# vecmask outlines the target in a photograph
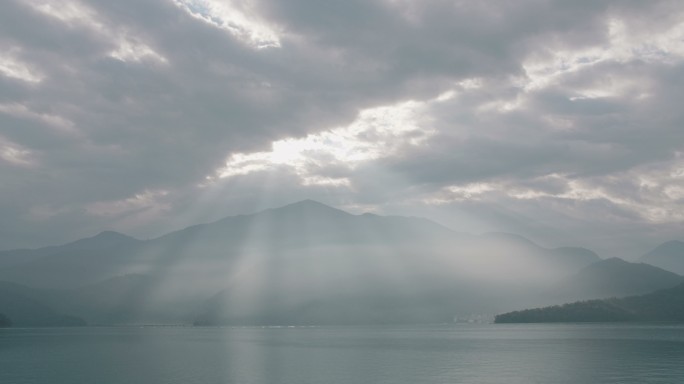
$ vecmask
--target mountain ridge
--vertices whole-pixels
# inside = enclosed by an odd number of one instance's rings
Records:
[[[639,261],[654,265],[661,268],[683,275],[684,275],[684,242],[677,240],[672,240],[659,245],[641,257]]]
[[[628,296],[643,294],[658,290],[672,287],[684,281],[684,277],[674,273],[646,263],[634,263],[615,257],[593,263],[583,268],[553,289],[551,296],[560,299],[566,298],[583,299],[595,299]]]
[[[504,233],[477,235],[460,233],[424,218],[370,214],[356,215],[310,200],[299,202],[246,215],[229,216],[211,223],[198,224],[148,240],[138,240],[111,231],[66,244],[62,252],[17,265],[0,266],[0,278],[36,288],[70,293],[55,298],[51,303],[57,308],[99,324],[136,323],[186,323],[206,319],[216,322],[253,322],[287,321],[310,323],[318,321],[359,323],[376,322],[446,321],[451,316],[473,313],[486,313],[537,302],[536,295],[550,284],[600,259],[593,251],[577,247],[545,248],[519,235]],[[208,308],[199,308],[198,303],[208,303]]]

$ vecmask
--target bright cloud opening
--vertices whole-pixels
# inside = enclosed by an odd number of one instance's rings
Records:
[[[277,32],[263,20],[256,15],[251,8],[249,2],[241,2],[240,7],[233,1],[199,0],[173,0],[176,5],[187,12],[194,17],[216,27],[226,30],[232,35],[238,39],[259,49],[277,47],[281,46],[279,37]]]
[[[405,146],[419,146],[436,132],[424,124],[426,119],[424,113],[426,102],[408,101],[397,105],[372,108],[361,111],[355,121],[347,127],[342,127],[296,139],[292,138],[273,142],[271,151],[252,153],[237,153],[230,156],[225,167],[217,171],[215,177],[224,178],[248,174],[253,172],[273,170],[284,167],[289,169],[299,176],[305,185],[349,185],[349,180],[343,177],[326,176],[324,170],[326,166],[335,165],[348,169],[352,169],[365,162],[390,156]]]

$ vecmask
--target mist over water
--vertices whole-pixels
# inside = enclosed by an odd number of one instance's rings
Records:
[[[22,384],[103,383],[189,384],[212,383],[282,384],[347,383],[474,383],[497,384],[562,383],[572,384],[675,383],[684,381],[684,325],[572,325],[460,325],[359,327],[265,327],[197,328],[171,327],[59,329],[0,329],[0,382]]]

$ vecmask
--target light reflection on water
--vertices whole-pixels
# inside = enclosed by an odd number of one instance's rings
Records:
[[[320,327],[189,328],[177,327],[50,329],[0,329],[0,383],[152,383],[242,383],[255,384],[278,383],[286,384],[325,383],[521,383],[684,383],[684,325],[539,324],[535,325],[460,325],[434,326]]]

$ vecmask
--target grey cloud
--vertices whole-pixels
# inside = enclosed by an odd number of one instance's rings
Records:
[[[24,105],[32,114],[58,117],[73,124],[72,131],[59,131],[44,120],[0,112],[0,136],[32,151],[38,163],[27,169],[2,163],[0,248],[42,245],[86,235],[92,228],[113,229],[148,236],[226,215],[311,197],[342,207],[373,207],[379,211],[434,215],[447,223],[451,219],[416,201],[447,186],[476,182],[497,183],[559,196],[568,191],[568,180],[578,180],[638,200],[642,192],[628,181],[606,186],[601,178],[617,174],[627,178],[646,164],[670,164],[684,141],[680,108],[682,65],[640,61],[601,63],[564,76],[542,90],[525,93],[518,82],[526,77],[524,62],[532,58],[547,60],[557,51],[584,49],[608,43],[607,17],[628,19],[633,33],[645,33],[672,25],[682,8],[675,2],[461,2],[315,1],[255,2],[253,10],[281,32],[281,48],[254,49],[222,30],[194,18],[168,0],[86,1],[111,33],[100,34],[41,15],[18,0],[5,3],[0,14],[0,44],[21,47],[20,57],[45,75],[43,82],[32,86],[0,75],[0,103]],[[233,154],[268,151],[274,140],[303,136],[352,123],[360,110],[410,100],[429,101],[466,78],[481,78],[482,88],[461,91],[454,99],[430,106],[434,136],[421,146],[405,145],[400,152],[352,168],[317,157],[316,174],[351,180],[349,187],[307,186],[286,167],[220,181],[203,189],[198,186]],[[652,225],[606,201],[580,202],[550,198],[524,201],[494,194],[489,201],[456,208],[446,205],[445,212],[463,213],[481,229],[511,230],[556,239],[548,226],[572,232],[575,239],[591,234],[582,227],[596,218],[594,203],[612,217],[624,217],[615,228],[645,228]],[[609,75],[634,80],[653,96],[640,100],[625,96],[570,101],[583,89],[601,83]],[[124,34],[166,58],[167,64],[148,58],[123,62],[107,56],[116,47],[111,35]],[[489,104],[522,97],[519,109],[503,113],[478,109]],[[571,119],[575,129],[561,131],[551,126],[548,118]],[[87,210],[94,205],[104,210],[111,204],[121,210],[100,217]],[[653,238],[670,236],[673,226],[653,225]],[[135,201],[135,195],[151,195],[149,206]],[[564,174],[567,180],[543,179],[550,173]],[[586,245],[604,245],[605,239],[589,240]]]

